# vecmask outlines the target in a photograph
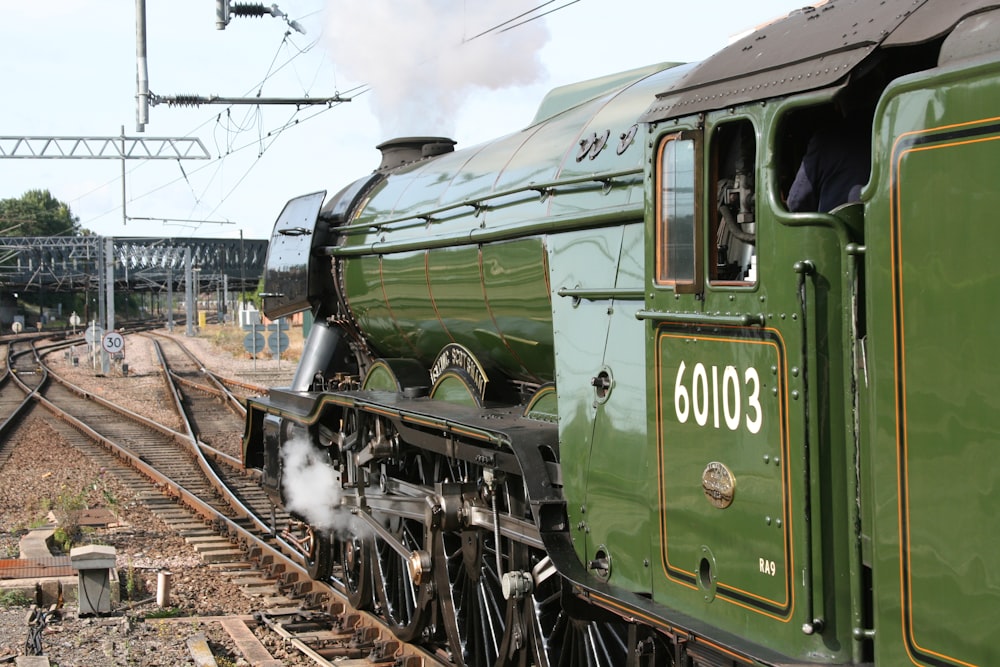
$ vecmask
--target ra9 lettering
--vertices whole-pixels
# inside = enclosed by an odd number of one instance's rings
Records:
[[[702,362],[695,365],[690,377],[687,376],[687,364],[682,361],[676,374],[674,397],[675,412],[678,422],[686,424],[692,416],[699,427],[710,424],[718,430],[724,426],[732,431],[737,431],[742,423],[750,433],[755,434],[762,429],[763,413],[760,401],[760,378],[754,367],[746,368],[741,378],[735,366],[727,366],[721,369],[717,366],[706,367]]]

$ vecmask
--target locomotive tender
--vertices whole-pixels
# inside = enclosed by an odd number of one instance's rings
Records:
[[[250,402],[244,447],[246,466],[260,470],[263,485],[294,517],[285,528],[315,576],[333,581],[357,606],[379,613],[403,640],[420,642],[457,665],[997,665],[1000,561],[996,507],[1000,502],[1000,380],[994,351],[1000,320],[986,311],[1000,268],[987,251],[1000,245],[992,215],[1000,209],[1000,4],[983,0],[832,0],[762,27],[699,64],[654,66],[554,90],[525,130],[461,151],[445,138],[414,138],[383,143],[383,165],[328,199],[322,191],[290,201],[276,223],[268,257],[265,312],[270,318],[310,308],[315,318],[293,385]],[[844,115],[863,114],[873,168],[858,200],[830,211],[791,212],[784,200],[812,132]]]

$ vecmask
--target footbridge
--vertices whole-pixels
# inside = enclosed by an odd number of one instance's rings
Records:
[[[104,289],[109,285],[116,291],[161,292],[176,289],[190,281],[197,281],[196,292],[213,292],[225,288],[234,291],[253,291],[263,274],[268,244],[266,240],[186,238],[106,237],[98,236],[52,237],[0,237],[0,290],[7,293],[56,292],[81,292]]]

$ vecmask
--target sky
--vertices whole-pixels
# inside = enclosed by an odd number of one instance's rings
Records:
[[[817,0],[702,0],[696,3],[664,0],[284,0],[260,3],[277,7],[282,16],[232,17],[224,31],[216,28],[216,0],[145,0],[149,91],[162,98],[190,95],[241,98],[350,98],[350,102],[317,106],[251,105],[151,106],[144,131],[137,131],[136,0],[3,0],[0,137],[126,137],[199,139],[211,157],[206,160],[127,160],[123,187],[122,160],[0,159],[0,199],[21,197],[27,190],[46,189],[69,206],[84,228],[103,236],[267,239],[286,200],[323,189],[330,195],[378,167],[377,144],[398,136],[449,136],[463,149],[526,127],[550,88],[660,62],[700,61],[745,31]]]

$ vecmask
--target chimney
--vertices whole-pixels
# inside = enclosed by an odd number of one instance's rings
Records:
[[[426,159],[454,151],[455,141],[444,137],[404,137],[390,140],[378,145],[377,149],[382,153],[382,160],[377,170],[379,171],[390,170],[422,159]]]

